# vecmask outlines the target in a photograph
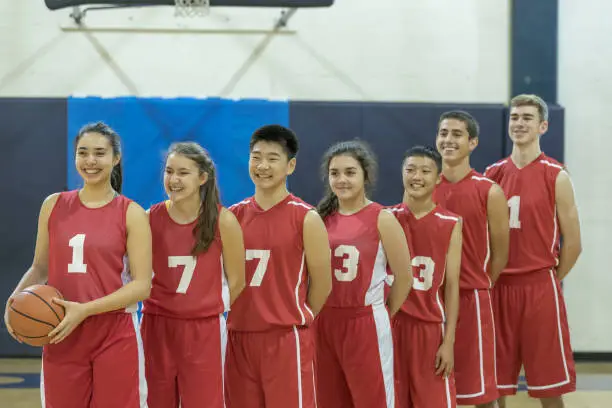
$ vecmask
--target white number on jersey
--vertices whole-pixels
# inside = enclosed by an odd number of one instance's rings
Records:
[[[508,205],[510,210],[509,221],[509,225],[511,229],[521,229],[520,214],[520,200],[521,200],[520,196],[512,196],[508,201]]]
[[[68,264],[68,273],[86,273],[87,266],[84,262],[84,244],[86,236],[85,234],[77,234],[70,239],[68,244],[72,249],[72,260],[70,264]]]
[[[413,287],[416,290],[425,291],[429,290],[432,286],[433,282],[433,276],[435,268],[435,264],[433,260],[429,257],[417,256],[412,259],[412,266],[418,269],[419,274],[414,276]]]
[[[186,293],[192,279],[196,267],[197,259],[193,256],[168,256],[168,268],[175,268],[179,266],[184,266],[183,270],[176,293],[180,293],[184,294]]]
[[[270,257],[270,250],[256,250],[246,249],[246,261],[257,259],[258,263],[253,276],[251,280],[249,285],[258,287],[260,286],[267,271],[268,264]]]
[[[342,269],[334,269],[334,274],[337,280],[341,282],[348,282],[352,281],[356,278],[358,270],[358,263],[360,254],[357,248],[353,246],[345,245],[340,245],[335,249],[334,254],[335,257],[343,258]],[[346,268],[346,272],[342,270]]]

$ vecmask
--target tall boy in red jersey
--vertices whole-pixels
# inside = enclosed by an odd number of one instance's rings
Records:
[[[319,215],[313,208],[287,190],[286,179],[295,169],[299,140],[291,129],[276,125],[268,125],[257,130],[252,136],[250,144],[249,173],[255,185],[255,195],[230,207],[242,227],[246,252],[246,287],[231,309],[228,318],[229,341],[226,362],[226,391],[228,408],[316,408],[313,365],[314,351],[313,337],[309,326],[323,306],[331,290],[331,255],[327,231]]]
[[[458,405],[472,405],[494,408],[498,396],[495,357],[495,332],[490,289],[507,262],[509,234],[507,203],[502,189],[492,181],[475,171],[470,164],[470,154],[478,146],[479,128],[477,121],[468,113],[461,111],[445,112],[439,119],[436,145],[443,159],[443,172],[441,181],[434,194],[434,201],[444,208],[460,216],[463,222],[463,244],[460,279],[460,303],[455,345],[455,375]]]
[[[581,252],[580,224],[571,181],[562,164],[542,153],[540,145],[540,136],[548,130],[548,108],[546,103],[537,95],[519,95],[512,99],[508,129],[514,147],[510,156],[488,167],[485,174],[501,186],[508,199],[510,218],[510,258],[494,290],[494,307],[497,335],[497,355],[498,385],[501,394],[500,407],[505,407],[505,396],[516,394],[521,364],[524,368],[529,396],[539,398],[544,408],[560,408],[564,407],[562,395],[576,390],[576,377],[566,312],[560,281],[570,272]],[[563,236],[563,246],[559,244]]]

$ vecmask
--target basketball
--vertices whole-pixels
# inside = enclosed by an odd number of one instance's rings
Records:
[[[10,325],[14,331],[16,336],[23,342],[32,346],[40,347],[48,343],[51,339],[48,335],[62,320],[65,314],[64,307],[51,302],[54,297],[64,299],[58,290],[51,286],[45,285],[34,285],[24,289],[12,298],[15,300],[11,303],[8,317]]]

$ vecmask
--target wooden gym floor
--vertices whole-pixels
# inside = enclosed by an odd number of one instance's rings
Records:
[[[32,408],[41,406],[39,389],[40,359],[34,358],[30,359],[0,359],[0,408]],[[577,367],[578,377],[578,391],[566,396],[566,408],[612,408],[612,363],[578,363]],[[509,399],[508,408],[536,408],[541,406],[536,400],[529,399],[525,393],[520,391],[518,395]]]

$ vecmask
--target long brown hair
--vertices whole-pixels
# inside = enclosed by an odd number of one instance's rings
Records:
[[[183,156],[191,160],[197,164],[201,176],[205,172],[208,176],[207,181],[200,188],[200,194],[201,204],[196,225],[194,226],[193,233],[196,242],[192,250],[192,255],[196,256],[197,254],[205,252],[214,240],[217,230],[217,223],[219,216],[219,211],[220,197],[217,182],[216,171],[215,166],[208,152],[201,146],[194,142],[181,142],[172,144],[169,149],[167,155],[176,154]]]

